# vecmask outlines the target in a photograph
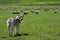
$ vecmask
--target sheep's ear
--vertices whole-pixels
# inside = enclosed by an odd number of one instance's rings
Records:
[[[18,18],[18,16],[15,17]]]
[[[24,17],[24,14],[20,15]]]

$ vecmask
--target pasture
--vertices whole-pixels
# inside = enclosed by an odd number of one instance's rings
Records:
[[[12,11],[11,8],[11,7],[4,6],[6,7],[4,7],[0,6],[0,8],[3,8],[1,9],[0,10],[0,40],[60,40],[60,6],[58,7],[56,6],[58,9],[57,13],[55,14],[53,9],[48,9],[50,10],[46,12],[43,10],[44,6],[41,10],[39,9],[38,11],[40,12],[37,14],[33,13],[29,10],[27,11],[29,11],[27,15],[25,15],[23,20],[21,24],[19,29],[21,36],[15,37],[11,37],[9,38],[8,36],[6,23],[7,19],[13,17],[13,18],[17,16],[18,15],[20,14],[12,14],[13,9]],[[18,7],[20,8],[17,7],[18,10],[21,10],[25,11],[27,10],[23,10],[24,9],[21,9],[25,7]],[[51,6],[47,8],[53,7],[51,8],[56,8],[53,6]],[[4,8],[8,8],[9,9],[4,9]],[[20,12],[21,15],[23,12]],[[15,35],[15,30],[14,33]],[[41,7],[42,7],[42,6],[41,5]],[[29,8],[30,8],[30,7],[29,6]],[[32,6],[32,8],[33,8],[33,7]],[[29,35],[26,35],[27,34]]]

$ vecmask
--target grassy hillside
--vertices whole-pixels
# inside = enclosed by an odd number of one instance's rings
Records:
[[[43,2],[47,1],[48,2],[56,2],[60,0],[36,0],[36,1],[40,2],[39,1]]]
[[[29,34],[29,35],[22,35],[22,36],[18,36],[18,37],[11,37],[10,38],[8,37],[8,30],[7,30],[6,22],[8,18],[14,17],[13,18],[17,16],[17,14],[14,15],[14,14],[12,14],[12,11],[11,8],[4,10],[2,9],[2,10],[0,10],[0,40],[60,40],[60,9],[59,8],[60,8],[60,6],[56,8],[58,8],[57,14],[54,14],[54,12],[53,9],[49,9],[49,11],[48,12],[46,12],[43,9],[40,9],[40,10],[36,10],[39,11],[39,14],[35,14],[35,13],[30,12],[30,10],[29,11],[28,14],[24,16],[24,18],[20,26],[20,28],[19,28],[19,33],[24,34],[25,33]],[[19,8],[18,9],[21,10],[22,6]],[[51,6],[52,8],[55,8],[55,6],[53,7]],[[5,8],[5,7],[1,7],[1,8]],[[31,8],[34,8],[30,6]],[[26,11],[26,10],[23,10],[23,11]],[[14,34],[15,34],[15,31],[14,31]],[[49,6],[48,8],[50,8]],[[19,12],[22,13],[22,12]],[[6,7],[7,8],[7,7]],[[45,8],[45,7],[44,8]]]
[[[57,2],[58,3],[59,2],[60,2],[59,0],[0,0],[0,4],[25,4],[25,3],[29,4],[33,3],[32,4],[40,2]],[[40,4],[42,3],[38,3]],[[47,3],[47,4],[48,4],[49,3]],[[53,4],[54,3],[52,3],[52,4]],[[55,3],[55,4],[56,4],[56,3]],[[60,3],[59,3],[59,4],[60,4]]]

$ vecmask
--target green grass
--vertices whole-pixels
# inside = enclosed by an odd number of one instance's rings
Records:
[[[5,0],[0,0],[0,3],[5,4],[6,4],[10,3],[8,4],[13,3],[20,3],[25,2],[23,3],[29,2],[27,3],[32,2],[60,2],[60,0],[7,0],[3,1]]]
[[[6,23],[7,19],[13,17],[13,18],[17,16],[17,15],[12,14],[12,10],[8,9],[9,10],[0,10],[0,40],[60,40],[60,9],[58,9],[58,13],[56,14],[53,13],[55,12],[51,9],[47,12],[46,12],[43,10],[39,10],[39,14],[37,14],[31,13],[29,10],[29,14],[28,14],[24,16],[24,20],[22,22],[20,26],[19,32],[22,34],[26,33],[30,34],[27,36],[23,35],[18,37],[11,37],[9,38],[8,36]],[[2,8],[4,8],[3,6]],[[19,8],[19,10],[20,10],[20,9]],[[14,33],[15,35],[15,32]]]
[[[60,5],[60,0],[7,0],[3,1],[5,0],[0,0],[0,5],[7,5],[11,4],[11,5],[13,4],[17,5],[15,4],[20,5],[39,5],[37,4],[41,5],[45,5],[45,4],[48,5],[46,4],[51,5],[49,4],[54,5]],[[42,2],[43,4],[41,4]]]

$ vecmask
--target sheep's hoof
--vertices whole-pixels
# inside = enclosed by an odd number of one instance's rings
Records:
[[[21,36],[21,34],[15,34],[14,37]]]
[[[9,37],[12,37],[10,34]]]

